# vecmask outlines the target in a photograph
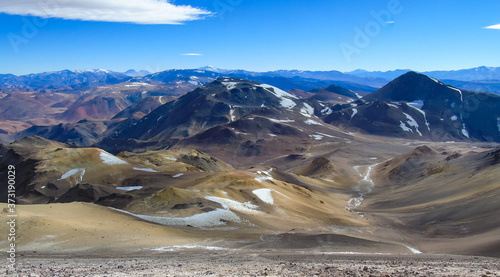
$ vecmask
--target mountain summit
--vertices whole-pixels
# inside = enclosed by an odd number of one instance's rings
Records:
[[[278,106],[290,109],[296,106],[299,100],[294,96],[282,90],[272,86],[246,80],[229,78],[222,78],[198,88],[174,101],[165,104],[154,110],[135,124],[108,138],[103,142],[108,146],[118,145],[118,141],[131,140],[148,141],[146,140],[162,141],[174,139],[181,139],[193,136],[210,128],[232,122],[262,107]]]
[[[369,101],[377,100],[380,101],[405,101],[409,102],[418,101],[436,101],[441,105],[443,101],[452,101],[456,103],[459,103],[463,101],[463,95],[461,90],[444,84],[436,79],[412,71],[402,75],[380,89],[364,98],[364,100]]]
[[[463,90],[453,87],[433,78],[414,72],[407,72],[380,89],[349,105],[331,107],[334,112],[325,118],[326,123],[353,129],[372,134],[417,139],[428,139],[437,141],[470,139],[484,141],[500,141],[500,108],[500,96],[492,94]]]

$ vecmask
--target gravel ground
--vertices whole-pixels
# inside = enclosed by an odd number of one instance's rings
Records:
[[[243,251],[193,251],[171,252],[133,258],[101,257],[86,258],[74,257],[69,258],[58,257],[24,256],[19,260],[15,271],[6,271],[0,272],[8,276],[138,276],[257,276],[390,276],[500,276],[500,259],[480,257],[452,256],[448,255],[350,255],[286,252],[269,252]]]

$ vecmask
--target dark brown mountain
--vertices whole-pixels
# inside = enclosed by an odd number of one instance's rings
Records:
[[[340,102],[339,99],[345,100],[346,97],[347,99],[356,100],[362,97],[359,94],[351,90],[335,85],[331,85],[327,87],[317,88],[310,91],[315,94],[312,98],[319,101],[333,101]],[[343,101],[341,102],[347,102]]]
[[[85,119],[107,120],[131,105],[131,102],[122,94],[114,94],[109,95],[83,95],[63,113],[58,115],[57,118],[68,122],[73,122]]]
[[[17,92],[15,93],[11,93],[0,99],[0,119],[3,120],[20,121],[30,123],[38,123],[46,119],[46,122],[52,122],[54,115],[64,110],[64,108],[59,107],[55,104],[65,101],[74,102],[75,96],[71,95],[56,93],[21,92]]]
[[[320,176],[332,173],[334,171],[335,167],[327,158],[323,157],[319,157],[312,161],[311,164],[306,167],[301,169],[296,172],[299,175],[314,177]]]
[[[339,105],[331,107],[332,112],[325,117],[325,122],[341,127],[371,134],[393,136],[405,138],[433,140],[437,141],[460,140],[500,141],[500,96],[486,93],[461,90],[445,84],[435,79],[413,72],[408,72],[377,91],[366,96],[360,100],[347,105]]]
[[[131,105],[115,115],[112,119],[125,119],[130,117],[134,117],[139,119],[150,113],[151,111],[155,109],[161,105],[171,101],[176,98],[172,96],[159,96],[155,97],[151,96],[141,100]]]
[[[83,120],[75,123],[62,123],[57,125],[45,126],[34,126],[23,131],[15,135],[15,138],[19,139],[25,137],[34,136],[34,135],[59,142],[72,144],[78,146],[89,146],[98,142],[111,124],[113,123],[109,121],[95,121]]]
[[[282,156],[295,155],[310,151],[317,146],[342,144],[350,140],[352,136],[342,132],[324,123],[312,114],[313,107],[306,103],[302,103],[291,109],[283,107],[263,107],[236,121],[211,128],[194,136],[179,141],[173,148],[191,148],[200,149],[212,155],[225,160],[232,160],[237,159],[233,162],[241,166],[250,166]],[[311,114],[305,113],[305,107],[310,108]]]
[[[128,141],[159,141],[160,145],[169,146],[169,140],[186,138],[197,134],[214,127],[230,123],[262,107],[281,106],[290,109],[294,108],[300,102],[296,97],[275,87],[246,80],[223,78],[201,87],[173,101],[159,107],[143,118],[136,124],[105,139],[100,145],[109,149],[126,146]]]

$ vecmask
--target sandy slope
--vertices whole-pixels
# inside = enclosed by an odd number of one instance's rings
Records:
[[[25,205],[17,205],[18,222],[16,233],[17,251],[30,253],[34,252],[51,253],[79,253],[89,255],[97,255],[109,252],[119,252],[127,249],[128,253],[133,253],[144,248],[153,248],[159,245],[173,245],[194,243],[200,240],[194,235],[184,231],[147,223],[137,219],[98,205],[83,203],[71,203],[69,204]],[[7,224],[0,224],[0,234],[8,234]],[[1,246],[3,252],[6,248],[6,241],[2,239]],[[1,215],[2,222],[7,221],[5,210]],[[0,204],[1,209],[7,208],[6,204]]]
[[[446,253],[500,256],[500,235],[498,211],[500,207],[498,200],[500,189],[499,177],[500,169],[498,162],[499,150],[497,149],[480,152],[463,153],[443,152],[427,147],[420,147],[411,152],[376,166],[375,180],[377,184],[368,196],[361,210],[368,212],[374,220],[384,225],[393,226],[408,243],[417,245],[419,249],[428,253],[442,253],[443,249]]]

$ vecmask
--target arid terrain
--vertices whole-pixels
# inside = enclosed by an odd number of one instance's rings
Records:
[[[147,0],[0,0],[0,155],[0,277],[108,277],[277,276],[428,277],[443,276],[500,277],[500,41],[499,0],[467,1],[438,1],[386,0],[379,1]]]
[[[19,276],[73,276],[77,277],[94,276],[167,276],[171,277],[210,276],[236,276],[240,277],[265,276],[355,276],[363,277],[376,276],[485,276],[493,277],[500,276],[500,260],[491,258],[442,255],[368,255],[338,254],[314,252],[271,251],[241,251],[188,249],[180,251],[156,253],[149,256],[141,256],[125,258],[107,257],[54,257],[26,256],[21,259],[19,268],[15,271],[8,271],[9,274],[19,274]]]
[[[0,172],[0,179],[6,180],[15,174],[17,271],[22,275],[53,276],[267,276],[499,276],[500,222],[497,212],[500,208],[500,150],[498,142],[500,127],[496,119],[498,95],[483,98],[484,109],[461,117],[449,115],[465,113],[465,101],[478,97],[476,92],[459,90],[426,76],[411,71],[381,89],[363,97],[357,92],[333,86],[312,91],[310,99],[303,99],[275,87],[247,80],[225,78],[216,80],[167,103],[157,96],[117,109],[104,109],[105,119],[33,128],[18,134],[20,139],[0,145],[1,167],[15,167],[15,173]],[[4,202],[0,207],[2,221],[6,222],[13,212]],[[5,252],[11,248],[7,240],[1,240],[0,249]],[[412,97],[402,93],[409,87],[417,87]],[[0,233],[8,234],[10,225],[1,224]],[[2,198],[9,198],[6,188],[0,192]],[[110,89],[127,86],[119,83]]]

